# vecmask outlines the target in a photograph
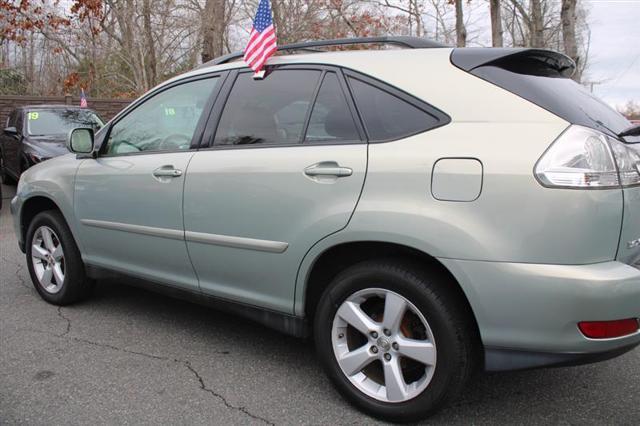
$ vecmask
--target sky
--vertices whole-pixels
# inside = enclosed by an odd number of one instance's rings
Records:
[[[589,18],[591,34],[588,71],[584,79],[593,82],[593,93],[613,106],[623,105],[630,99],[640,104],[640,0],[583,0],[589,11]]]

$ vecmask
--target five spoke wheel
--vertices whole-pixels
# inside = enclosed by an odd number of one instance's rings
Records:
[[[369,288],[357,292],[346,299],[338,309],[333,322],[332,335],[333,350],[340,367],[352,384],[367,395],[380,401],[396,403],[409,400],[417,396],[429,385],[436,366],[436,348],[433,334],[425,318],[411,302],[401,295],[389,290],[376,288]]]
[[[61,289],[64,282],[65,272],[64,253],[60,239],[52,229],[46,226],[41,226],[33,233],[31,252],[31,258],[34,270],[39,284],[47,292],[53,294],[58,293]]]

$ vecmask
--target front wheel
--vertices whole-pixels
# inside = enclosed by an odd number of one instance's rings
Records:
[[[26,258],[30,275],[35,288],[44,300],[55,305],[65,305],[73,303],[89,295],[93,287],[93,281],[87,278],[81,256],[70,230],[63,217],[58,211],[51,210],[38,213],[29,224],[26,237]]]
[[[416,266],[399,260],[366,261],[347,269],[335,278],[319,302],[314,325],[317,350],[327,373],[340,392],[356,406],[367,413],[386,420],[407,422],[423,419],[434,412],[458,393],[469,379],[475,366],[472,325],[461,306],[458,296],[450,288],[451,283],[436,276],[431,277]]]

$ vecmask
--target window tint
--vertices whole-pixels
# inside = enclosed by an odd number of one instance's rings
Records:
[[[221,117],[215,139],[215,145],[279,144],[298,144],[301,140],[305,119],[320,75],[320,71],[304,70],[275,70],[263,80],[254,80],[251,73],[240,73],[230,94]]]
[[[305,142],[324,141],[355,141],[360,139],[359,135],[337,76],[335,73],[330,72],[325,75],[321,87],[314,105],[306,135]]]
[[[207,101],[218,81],[216,77],[181,84],[160,92],[140,105],[115,124],[111,129],[106,149],[106,154],[117,154],[150,151],[164,151],[185,150],[189,149],[192,138],[199,120]]]
[[[364,121],[370,141],[383,141],[402,138],[427,130],[439,124],[439,120],[435,117],[388,92],[357,79],[349,77],[349,81],[353,92],[357,107]]]

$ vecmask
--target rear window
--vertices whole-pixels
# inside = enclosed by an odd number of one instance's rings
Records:
[[[614,109],[593,95],[584,87],[569,78],[566,71],[569,67],[563,65],[562,58],[569,60],[555,52],[535,50],[512,51],[497,59],[493,58],[484,64],[479,64],[480,53],[457,48],[452,56],[453,63],[475,75],[538,105],[571,123],[599,129],[617,134],[631,126],[630,122]],[[492,49],[483,49],[490,55]]]

